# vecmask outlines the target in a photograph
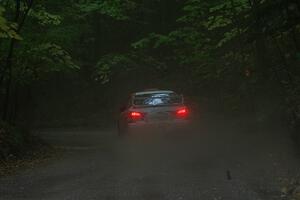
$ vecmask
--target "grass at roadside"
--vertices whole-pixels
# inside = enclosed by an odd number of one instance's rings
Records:
[[[55,150],[50,146],[37,137],[32,135],[30,132],[25,129],[15,127],[3,122],[0,122],[0,177],[3,176],[8,175],[12,173],[21,168],[29,168],[46,161],[51,158],[55,154]]]
[[[281,197],[282,199],[291,200],[300,200],[300,176],[295,176],[295,178],[291,180],[285,179],[282,180],[283,186],[281,190]]]

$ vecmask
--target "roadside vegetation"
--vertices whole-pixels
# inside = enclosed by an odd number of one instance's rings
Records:
[[[295,177],[294,179],[290,180],[282,180],[283,186],[281,190],[281,198],[290,200],[299,200],[300,198],[300,186],[299,177]]]
[[[27,168],[39,164],[53,156],[55,152],[54,149],[37,137],[32,135],[29,130],[18,127],[15,127],[7,123],[1,122],[0,125],[0,177],[13,173],[16,170],[20,168]]]

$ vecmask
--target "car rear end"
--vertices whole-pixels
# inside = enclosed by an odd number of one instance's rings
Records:
[[[134,134],[149,134],[168,133],[183,132],[188,127],[189,123],[189,112],[188,108],[184,105],[184,101],[182,96],[177,94],[172,91],[153,91],[149,92],[145,92],[135,93],[132,97],[132,106],[128,109],[127,116],[127,128],[129,133]]]

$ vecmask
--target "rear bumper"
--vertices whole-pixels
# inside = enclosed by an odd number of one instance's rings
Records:
[[[191,123],[187,120],[174,120],[176,121],[168,122],[169,121],[163,122],[142,122],[144,121],[133,123],[129,123],[128,126],[128,130],[130,134],[139,134],[144,133],[149,134],[166,133],[185,132],[187,131],[190,124]]]

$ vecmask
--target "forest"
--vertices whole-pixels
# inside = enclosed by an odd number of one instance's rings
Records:
[[[300,0],[118,0],[0,0],[0,112],[1,116],[0,139],[1,156],[6,157],[10,147],[24,142],[23,129],[29,130],[39,127],[76,126],[88,126],[98,124],[113,124],[114,115],[121,101],[131,92],[148,88],[162,88],[173,89],[185,94],[204,111],[216,114],[225,118],[243,118],[259,123],[274,124],[281,123],[287,127],[295,140],[299,140],[300,118]]]

